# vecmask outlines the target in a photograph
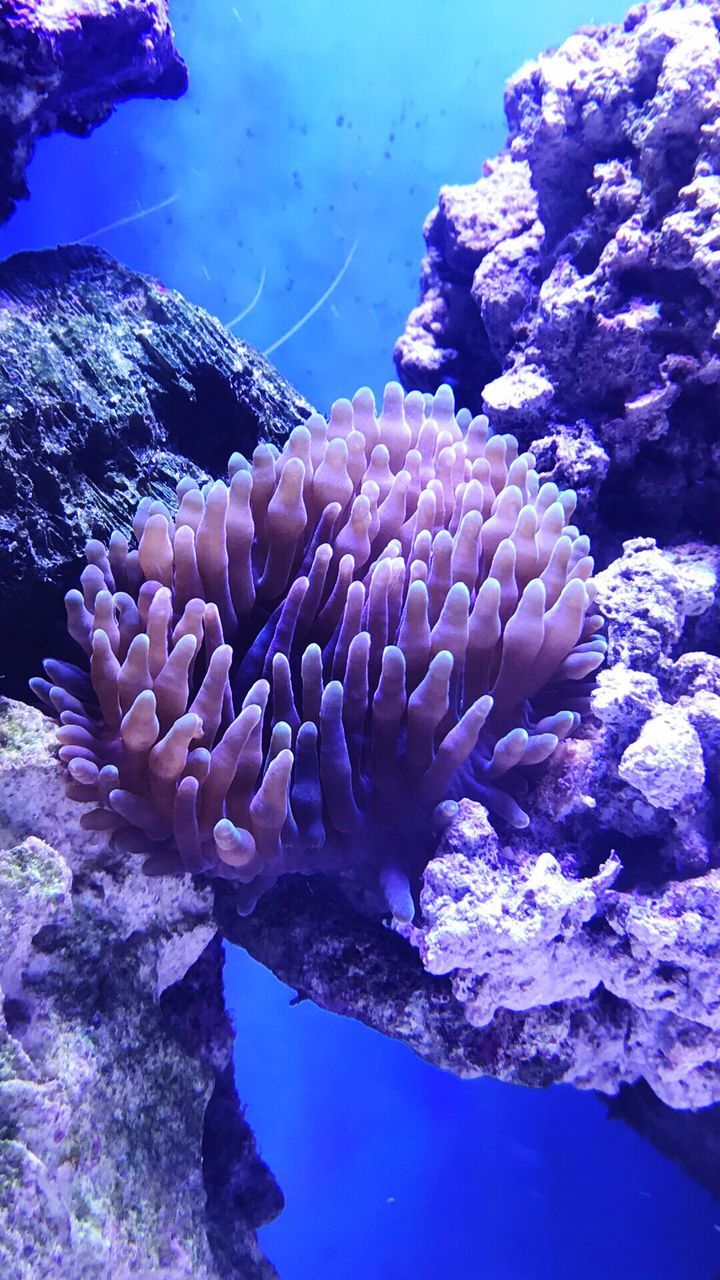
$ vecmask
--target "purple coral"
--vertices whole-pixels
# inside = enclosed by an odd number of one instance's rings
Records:
[[[99,804],[80,819],[85,827],[112,830],[117,847],[146,854],[148,872],[204,872],[233,879],[247,909],[285,871],[369,870],[397,918],[412,916],[411,884],[428,858],[426,838],[436,807],[464,795],[479,799],[500,818],[522,827],[529,819],[517,800],[525,779],[579,723],[588,679],[603,659],[588,540],[570,523],[576,495],[539,480],[531,453],[519,454],[514,436],[489,434],[487,418],[456,410],[449,386],[427,397],[390,383],[379,415],[369,388],[334,404],[328,423],[317,413],[292,431],[282,451],[260,443],[250,463],[239,453],[229,459],[229,483],[181,480],[174,518],[162,503],[143,499],[133,522],[137,550],[120,533],[89,543],[81,590],[66,595],[69,631],[89,659],[90,670],[49,659],[33,688],[60,715],[59,739],[74,798]]]

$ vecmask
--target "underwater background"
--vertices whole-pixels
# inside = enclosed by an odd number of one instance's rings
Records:
[[[77,240],[98,243],[128,265],[156,276],[225,321],[240,336],[268,351],[283,374],[321,411],[366,382],[378,391],[393,373],[392,346],[416,297],[422,221],[443,182],[471,182],[503,142],[502,85],[520,64],[587,22],[620,21],[625,3],[560,0],[504,6],[448,0],[338,5],[322,0],[233,5],[220,0],[172,0],[171,19],[190,72],[190,92],[179,102],[131,101],[89,140],[56,136],[42,142],[28,174],[33,196],[0,232],[3,253]],[[610,1121],[600,1100],[564,1087],[535,1093],[487,1079],[464,1083],[418,1060],[407,1048],[304,1002],[291,1008],[291,992],[243,953],[227,949],[227,999],[237,1024],[238,1086],[260,1146],[286,1195],[286,1210],[259,1238],[285,1280],[326,1279],[581,1280],[712,1280],[720,1271],[720,1210],[713,1199],[627,1127]],[[292,338],[276,343],[333,289]]]

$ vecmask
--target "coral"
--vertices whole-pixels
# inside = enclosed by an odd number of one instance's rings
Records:
[[[720,10],[716,0],[652,0],[632,8],[622,24],[583,28],[559,47],[522,66],[506,85],[507,147],[471,186],[445,186],[425,224],[426,253],[421,272],[421,298],[395,348],[396,365],[403,384],[431,391],[446,380],[475,412],[485,409],[498,430],[511,431],[537,455],[539,471],[578,492],[583,523],[599,550],[604,533],[623,538],[649,531],[664,540],[701,536],[717,541],[720,488],[716,436],[720,407],[720,290],[716,241],[720,210],[718,163],[720,139]]]
[[[4,123],[0,152],[0,219],[5,220],[14,209],[16,201],[28,194],[24,175],[37,139],[58,129],[84,135],[108,118],[117,103],[135,96],[179,97],[187,87],[187,71],[174,46],[165,0],[5,0],[0,15],[0,115]]]
[[[319,414],[292,431],[282,451],[261,443],[249,463],[240,453],[230,457],[228,483],[179,482],[177,514],[147,498],[133,521],[137,550],[120,534],[88,544],[82,588],[67,595],[68,630],[89,659],[90,671],[59,661],[45,662],[47,680],[33,680],[33,689],[60,717],[59,743],[75,799],[100,803],[81,819],[86,828],[114,829],[117,846],[148,853],[148,872],[206,872],[236,881],[238,903],[248,909],[282,872],[345,869],[379,878],[386,901],[396,918],[413,916],[411,886],[427,859],[431,823],[446,820],[457,797],[472,796],[515,827],[529,822],[520,800],[534,772],[578,726],[590,678],[606,649],[593,599],[588,539],[570,524],[575,495],[539,483],[532,454],[518,454],[514,437],[488,434],[488,419],[455,413],[452,392],[444,386],[429,401],[389,383],[379,415],[369,389],[334,404],[328,425]]]

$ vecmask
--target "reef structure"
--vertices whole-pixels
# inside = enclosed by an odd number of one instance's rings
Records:
[[[720,1031],[716,980],[720,961],[720,771],[720,660],[711,654],[684,651],[684,637],[720,595],[717,578],[700,601],[693,548],[664,554],[648,539],[627,545],[622,557],[596,576],[598,606],[607,620],[608,656],[591,696],[592,710],[580,733],[557,748],[533,792],[532,823],[524,829],[493,829],[483,805],[463,799],[426,867],[415,921],[399,928],[421,957],[421,966],[401,939],[350,908],[331,887],[294,878],[281,882],[242,920],[234,911],[232,885],[216,884],[217,913],[225,936],[240,943],[306,998],[404,1041],[426,1060],[466,1078],[486,1074],[534,1088],[562,1082],[614,1097],[640,1080],[677,1113],[709,1108],[709,1134],[715,1130],[720,1099]],[[665,1120],[681,1147],[682,1115]],[[718,1183],[710,1152],[705,1174]]]
[[[414,914],[412,891],[427,860],[432,824],[446,820],[461,795],[480,800],[501,820],[522,828],[530,821],[521,801],[533,775],[580,723],[591,677],[606,652],[601,618],[593,609],[589,540],[570,522],[576,495],[539,482],[532,454],[519,454],[514,436],[489,434],[488,419],[456,413],[451,390],[442,386],[431,400],[390,383],[378,413],[369,388],[293,429],[281,451],[268,444],[230,458],[228,483],[181,479],[174,516],[162,502],[144,499],[133,521],[136,550],[121,533],[89,542],[81,589],[66,595],[69,632],[89,661],[89,669],[50,659],[32,689],[60,718],[60,755],[69,770],[73,798],[100,804],[82,817],[84,827],[114,830],[115,845],[146,854],[147,872],[204,872],[236,881],[238,908],[247,910],[284,872],[373,869],[392,915],[406,921]]]
[[[21,699],[47,651],[72,659],[73,647],[62,624],[64,594],[77,580],[88,536],[108,538],[111,528],[129,529],[131,515],[143,495],[172,502],[180,475],[193,475],[202,483],[221,472],[233,448],[251,453],[259,439],[280,442],[312,409],[265,358],[229,332],[214,318],[153,278],[138,274],[95,247],[75,245],[15,255],[0,264],[0,311],[4,356],[0,365],[0,594],[13,618],[13,628],[2,637],[3,694]]]
[[[622,24],[581,28],[559,47],[520,67],[506,85],[507,145],[473,185],[445,185],[425,224],[426,255],[422,263],[419,304],[410,315],[394,352],[403,385],[431,391],[441,382],[451,382],[462,402],[488,413],[497,429],[515,432],[524,447],[534,449],[541,471],[577,491],[585,525],[597,548],[606,534],[610,553],[616,555],[621,540],[650,533],[660,540],[719,539],[720,484],[715,456],[720,403],[720,275],[717,268],[720,40],[718,0],[652,0],[632,7]]]
[[[65,796],[51,723],[36,709],[0,697],[0,1275],[9,1280],[277,1280],[276,1271],[260,1250],[255,1231],[281,1211],[283,1195],[259,1155],[236,1092],[233,1062],[234,1035],[223,997],[223,954],[214,919],[211,887],[186,879],[147,879],[139,865],[111,853],[107,837],[78,827],[76,805]]]
[[[2,124],[0,150],[0,220],[5,221],[13,211],[17,200],[29,195],[24,175],[38,138],[58,130],[84,136],[110,116],[117,103],[136,96],[179,97],[187,87],[187,70],[176,49],[168,15],[167,0],[4,0],[0,13],[0,120]]]
[[[718,4],[653,0],[632,9],[623,25],[584,29],[518,72],[507,88],[509,144],[473,187],[445,187],[427,224],[420,300],[395,351],[401,380],[430,394],[446,380],[475,413],[485,408],[498,431],[512,431],[535,457],[542,481],[575,488],[582,527],[590,532],[603,569],[595,576],[595,604],[606,621],[609,647],[582,730],[552,753],[533,793],[531,826],[493,829],[476,800],[462,800],[425,871],[415,921],[401,930],[419,951],[426,973],[418,973],[399,944],[348,913],[329,891],[313,897],[300,882],[277,885],[245,920],[233,919],[231,889],[216,886],[224,929],[306,996],[402,1039],[427,1059],[462,1075],[488,1073],[533,1086],[562,1081],[615,1096],[641,1081],[666,1108],[700,1110],[720,1100],[717,975],[720,962],[718,730],[720,723],[720,562],[718,558],[717,335],[720,316],[714,260],[717,225]],[[669,1130],[683,1133],[681,1118],[664,1114]]]
[[[664,552],[646,535],[627,544],[622,555],[595,577],[594,599],[585,619],[600,612],[606,621],[609,644],[607,667],[598,677],[589,715],[583,705],[583,730],[561,740],[542,765],[532,765],[531,825],[491,824],[479,800],[463,799],[455,810],[442,810],[445,825],[437,848],[422,853],[423,876],[413,925],[399,925],[407,938],[382,926],[373,912],[359,913],[325,876],[287,875],[266,889],[250,916],[238,915],[257,895],[258,886],[216,876],[210,885],[162,876],[153,881],[132,872],[139,867],[123,848],[145,844],[144,830],[114,809],[109,797],[88,807],[101,812],[78,830],[75,869],[78,895],[90,881],[90,891],[120,897],[125,931],[107,961],[110,971],[116,956],[124,955],[128,937],[138,940],[137,905],[157,894],[171,901],[168,918],[160,911],[152,919],[153,934],[168,935],[170,957],[187,929],[182,910],[179,930],[174,903],[189,901],[202,929],[209,921],[208,894],[213,893],[215,916],[225,936],[242,944],[297,990],[300,997],[365,1021],[385,1034],[402,1039],[428,1060],[464,1076],[487,1074],[533,1087],[560,1081],[622,1099],[651,1095],[652,1111],[673,1134],[698,1134],[717,1131],[717,1107],[706,1131],[701,1111],[685,1127],[681,1108],[708,1108],[720,1098],[720,1026],[717,1013],[717,976],[720,953],[718,783],[720,687],[717,658],[704,651],[718,646],[718,557],[713,547],[678,545]],[[715,5],[654,3],[634,10],[623,27],[580,32],[559,54],[545,55],[528,79],[522,105],[522,164],[505,156],[483,180],[482,202],[498,197],[486,220],[500,235],[496,255],[484,240],[481,252],[486,286],[497,268],[496,293],[484,295],[482,314],[475,299],[476,244],[461,236],[453,240],[455,225],[482,229],[473,189],[467,193],[467,218],[441,220],[452,204],[452,190],[442,202],[429,257],[450,311],[456,302],[467,346],[456,344],[457,364],[443,363],[450,340],[422,386],[432,393],[446,378],[465,388],[474,408],[482,408],[482,388],[489,383],[487,404],[500,431],[513,430],[534,455],[542,483],[573,487],[579,494],[582,527],[610,535],[593,542],[611,559],[624,532],[685,537],[705,521],[709,530],[717,508],[716,404],[713,339],[706,336],[718,318],[710,281],[707,294],[696,289],[696,268],[711,261],[713,228],[712,178],[698,162],[705,213],[694,213],[682,182],[699,157],[712,167],[713,123],[718,114],[699,77],[691,82],[702,91],[669,109],[672,69],[685,64],[691,77],[715,57]],[[164,503],[164,509],[144,506],[141,520],[163,515],[175,556],[175,482],[191,458],[198,465],[187,492],[199,493],[206,511],[212,490],[206,486],[207,474],[218,474],[232,438],[245,430],[252,443],[239,445],[250,455],[259,431],[277,442],[270,452],[276,470],[288,430],[310,411],[261,360],[222,333],[221,327],[157,285],[115,268],[107,294],[124,275],[130,315],[129,323],[101,299],[98,281],[111,279],[107,258],[72,249],[57,256],[57,283],[43,299],[43,272],[49,269],[49,254],[32,274],[39,256],[5,265],[3,301],[19,351],[2,395],[14,409],[4,433],[6,469],[12,471],[15,449],[22,447],[34,481],[33,456],[50,440],[48,426],[58,405],[67,406],[63,388],[75,377],[83,387],[82,403],[75,409],[62,471],[52,470],[52,485],[33,484],[32,505],[20,508],[24,529],[49,528],[49,559],[41,538],[32,544],[36,554],[13,604],[28,596],[27,583],[39,580],[50,559],[53,570],[76,551],[89,530],[103,539],[118,522],[118,501],[127,512],[133,508],[139,476],[152,464],[151,494]],[[610,264],[628,229],[606,241],[615,248],[592,267],[600,227],[592,209],[612,210],[615,193],[618,212],[637,181],[642,189],[640,229],[636,228],[640,270],[633,273],[619,255],[616,275]],[[81,671],[79,710],[64,700],[78,695],[49,679],[41,691],[66,718],[62,730],[81,730],[123,751],[122,720],[98,733],[100,702],[92,681],[92,668]],[[119,334],[131,371],[121,382],[106,360],[100,380],[111,396],[95,395],[70,361],[88,340],[106,353],[112,348],[112,329]],[[31,361],[22,359],[22,329],[36,334],[36,353],[54,325],[52,310],[67,298],[68,304],[56,327],[71,326],[71,344],[53,344],[53,383],[45,400],[46,383],[32,376]],[[222,1228],[230,1216],[237,1184],[259,1182],[261,1201],[263,1181],[257,1168],[232,1174],[219,1159],[215,1172],[204,1169],[207,1187],[219,1182],[224,1196],[214,1202],[215,1249],[223,1246]],[[113,634],[106,598],[118,595],[108,547],[112,589],[103,557],[93,543],[90,569],[98,569],[91,599],[74,597],[77,622],[95,625],[97,600]],[[33,1024],[24,1020],[27,983],[11,972],[8,977],[10,1037],[28,1051],[33,1048]],[[187,984],[180,978],[174,993],[178,1028],[186,1036],[196,1007],[201,1020],[205,982],[217,980],[217,959],[204,955],[197,1006],[186,1005]],[[36,822],[37,787],[18,801],[13,847],[30,833],[45,836],[50,828]],[[42,1160],[54,1134],[49,1125],[36,1127],[33,1111],[17,1105],[13,1118],[41,1142],[18,1140]],[[57,972],[56,958],[67,938],[44,928],[35,949],[44,955],[37,973],[41,979]],[[197,569],[203,588],[203,644],[207,647],[206,614],[219,642],[220,600],[214,600],[203,582],[201,555]],[[67,908],[67,872],[44,848],[36,867],[54,883],[60,865],[60,905]],[[62,745],[82,777],[85,764],[119,769],[96,755],[96,742],[85,748],[97,756],[89,761],[78,740]],[[237,1121],[237,1112],[218,1088],[208,1125],[222,1132],[228,1117]],[[517,764],[503,776],[497,789],[528,811],[522,792],[515,791],[524,767]],[[676,245],[693,264],[671,276],[664,235],[676,228]],[[181,716],[189,714],[202,685],[204,653],[197,657]],[[240,1231],[267,1219],[278,1199],[266,1184],[264,1205],[238,1225]],[[268,694],[263,720],[264,769],[275,727],[272,689]],[[441,303],[428,290],[431,335],[447,334]],[[551,198],[572,193],[572,207],[565,221],[552,222]],[[151,843],[177,868],[179,851],[173,833]],[[148,1051],[143,1064],[150,1090],[162,1076],[163,1062]],[[295,711],[305,713],[292,668],[305,651],[298,648],[289,655]],[[94,849],[107,863],[100,890],[89,863]],[[575,145],[576,171],[568,153],[562,185],[556,182],[565,143]],[[224,690],[217,735],[228,733],[231,711]],[[76,502],[68,476],[79,465],[83,476],[82,500]],[[670,224],[653,192],[665,192],[679,220]],[[501,337],[504,317],[509,323],[495,353],[487,343],[494,317]],[[76,970],[87,973],[87,949],[68,950]],[[604,123],[620,119],[619,142],[602,138]],[[92,938],[91,964],[106,956],[102,938]],[[57,926],[47,902],[35,918],[46,926]],[[677,283],[688,289],[684,311],[671,297]],[[11,547],[3,564],[13,567],[18,544],[9,521]],[[35,613],[36,632],[56,615],[46,608]],[[24,931],[34,907],[23,881]],[[69,1023],[66,1005],[52,1025],[61,1036]],[[197,1146],[184,1163],[198,1184]],[[505,209],[517,220],[516,232],[503,236]],[[206,747],[188,742],[188,758],[196,749],[213,755],[221,739]],[[265,674],[266,650],[256,682],[274,683],[272,668]],[[322,870],[322,854],[313,848],[307,862],[313,870]],[[282,847],[276,866],[290,867],[293,850]],[[47,773],[57,788],[62,770],[47,760]],[[509,390],[519,398],[503,400],[504,373],[512,373]],[[173,588],[157,580],[158,607]],[[638,132],[631,137],[629,101],[637,112]],[[534,249],[533,232],[545,237],[541,260]],[[17,279],[24,274],[31,280],[18,302]],[[16,628],[7,641],[24,650],[24,639]],[[132,1244],[131,1266],[149,1257]],[[118,889],[119,876],[130,873],[127,896]],[[232,637],[233,662],[241,663],[249,647],[235,655],[237,637]],[[48,506],[62,527],[56,530],[42,512]],[[546,715],[559,715],[571,705],[564,699]],[[615,88],[620,112],[614,116],[609,95]],[[658,391],[675,398],[663,418],[664,402]],[[251,575],[256,592],[266,563]],[[585,88],[587,93],[577,119],[572,112]],[[138,598],[124,590],[138,609],[142,583],[137,575]],[[112,418],[116,392],[122,402],[115,422]],[[332,651],[328,675],[323,694],[333,682]],[[92,293],[93,315],[80,305]],[[143,779],[157,817],[151,781]],[[414,816],[415,791],[403,817]],[[513,307],[518,300],[522,317],[515,327]],[[219,1055],[220,1075],[227,1072],[227,1056]],[[263,387],[259,413],[252,392]],[[592,168],[596,155],[601,171],[596,183]],[[582,291],[589,277],[599,293]],[[494,733],[489,714],[481,733]],[[564,269],[573,287],[563,294]],[[544,266],[552,282],[542,291]],[[168,638],[168,663],[177,646]],[[213,431],[197,431],[203,422],[213,423]],[[200,773],[208,756],[195,757]],[[568,128],[552,128],[560,115]],[[586,203],[590,184],[598,197]],[[144,999],[140,1011],[152,1010],[151,1001]],[[206,1074],[205,1087],[213,1090],[211,1073]],[[555,241],[547,230],[553,224],[558,232]],[[645,68],[647,76],[636,77],[636,67]],[[576,283],[584,300],[577,307]],[[502,364],[512,350],[512,367]],[[102,1115],[104,1097],[95,1097]],[[482,756],[490,760],[486,738]],[[8,859],[11,873],[19,858]],[[468,421],[455,416],[463,431]],[[120,609],[113,616],[120,631]],[[232,668],[229,679],[235,708]],[[53,450],[44,448],[45,464]]]

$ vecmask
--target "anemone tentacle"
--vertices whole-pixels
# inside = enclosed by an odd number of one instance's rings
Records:
[[[61,720],[58,737],[73,797],[98,804],[80,820],[90,829],[111,829],[115,846],[145,853],[148,872],[207,872],[244,884],[248,908],[281,873],[371,866],[393,911],[407,912],[417,855],[390,836],[404,822],[430,826],[434,809],[465,794],[482,800],[499,820],[526,826],[529,817],[507,784],[540,764],[578,727],[586,684],[603,659],[605,646],[595,612],[589,540],[571,523],[576,495],[539,482],[532,453],[520,453],[514,436],[490,434],[487,418],[456,411],[449,386],[428,397],[389,383],[379,413],[368,387],[334,404],[328,421],[316,414],[292,431],[282,450],[260,443],[250,460],[233,453],[225,482],[179,481],[177,511],[143,498],[133,521],[134,546],[120,533],[88,543],[81,588],[66,595],[68,630],[84,654],[85,667],[49,660],[33,688]]]

